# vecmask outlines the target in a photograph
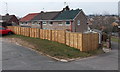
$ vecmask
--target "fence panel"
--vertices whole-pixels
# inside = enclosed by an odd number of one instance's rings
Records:
[[[74,33],[70,33],[70,47],[74,47]]]
[[[14,33],[17,34],[17,28],[18,27],[14,26]]]
[[[44,30],[45,33],[44,34],[45,38],[44,36],[44,39],[47,39],[47,30]]]
[[[93,41],[92,38],[94,37],[90,36],[93,34],[90,33],[88,34],[87,35],[87,41],[89,42],[86,42],[88,46],[86,47],[88,47],[87,50],[87,51],[92,50],[92,45]]]
[[[55,30],[52,30],[52,41],[55,41]]]
[[[55,38],[54,38],[57,43],[58,41],[58,32],[60,31],[56,30],[55,31],[55,35],[54,33],[55,37],[54,35]]]
[[[22,29],[25,27],[21,27],[20,30],[19,34],[21,35],[25,35],[23,33],[24,30]]]
[[[42,38],[43,39],[45,39],[45,30],[42,30],[42,35],[43,33]]]
[[[87,51],[88,45],[88,43],[87,34],[82,34],[82,51]]]
[[[41,31],[37,28],[34,28],[34,30],[35,38],[39,38],[39,31]]]
[[[70,46],[70,33],[68,32],[66,32],[66,45]]]
[[[60,31],[61,37],[62,38],[61,41],[62,39],[61,43],[65,44],[66,42],[66,33],[63,29],[63,31]]]
[[[48,38],[46,39],[50,40],[53,38],[51,38],[52,34],[52,30],[48,30],[47,34],[48,32]]]
[[[14,26],[8,26],[6,27],[14,32]]]
[[[30,28],[30,36],[33,37],[34,37],[33,28]]]
[[[93,39],[93,45],[92,43],[93,47],[93,50],[97,49],[98,47],[99,42],[98,44],[99,40],[98,42],[99,38],[98,40],[98,35],[99,34],[95,33],[91,36],[95,38],[91,38]]]
[[[82,36],[83,38],[82,34],[79,33],[78,36],[78,47],[77,48],[81,51],[83,51],[82,46],[83,42],[82,44]]]
[[[58,31],[58,38],[57,42],[61,43],[61,33],[62,32]]]
[[[74,48],[78,48],[78,34],[77,33],[73,33],[74,37],[73,35],[73,46]]]
[[[43,29],[40,29],[40,33],[38,34],[40,34],[40,38],[43,39]]]

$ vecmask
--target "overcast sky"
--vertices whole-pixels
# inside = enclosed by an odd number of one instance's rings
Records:
[[[62,10],[63,7],[65,7],[65,5],[69,5],[70,9],[77,9],[79,8],[84,10],[82,11],[86,12],[84,13],[88,15],[89,14],[102,14],[106,13],[113,14],[117,14],[118,12],[118,1],[120,0],[51,0],[53,1],[49,0],[5,0],[3,1],[4,0],[0,1],[0,14],[3,15],[6,13],[6,11],[7,7],[8,7],[8,11],[7,11],[10,14],[15,14],[17,16],[22,17],[29,13],[35,13],[40,12],[44,10],[45,11],[58,11]],[[6,8],[6,3],[7,1],[7,5],[8,5]],[[66,2],[66,4],[63,3]]]

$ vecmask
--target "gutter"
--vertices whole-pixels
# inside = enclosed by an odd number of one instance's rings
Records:
[[[69,20],[31,20],[34,21],[74,21],[71,19]]]

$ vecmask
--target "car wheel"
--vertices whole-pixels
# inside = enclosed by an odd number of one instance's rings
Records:
[[[8,35],[14,34],[12,32],[8,32]]]

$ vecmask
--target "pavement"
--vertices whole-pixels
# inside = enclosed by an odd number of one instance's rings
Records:
[[[1,45],[0,49],[2,49],[2,69],[5,70],[118,70],[118,44],[114,42],[112,42],[112,50],[110,52],[106,53],[100,55],[87,58],[81,59],[75,60],[77,61],[66,62],[62,62],[54,60],[48,57],[35,52],[28,48],[21,46],[16,45],[5,41],[1,41],[2,47]],[[1,62],[1,58],[0,60]]]

